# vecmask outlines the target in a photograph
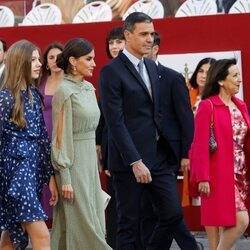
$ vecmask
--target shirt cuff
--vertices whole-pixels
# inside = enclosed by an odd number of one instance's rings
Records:
[[[133,166],[134,164],[142,161],[142,159],[136,161],[131,163],[130,162],[130,166]]]

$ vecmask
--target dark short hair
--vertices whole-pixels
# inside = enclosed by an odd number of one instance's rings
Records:
[[[228,69],[233,65],[236,65],[237,63],[236,59],[232,58],[233,59],[222,59],[218,60],[212,65],[211,66],[208,72],[206,84],[202,93],[202,99],[205,99],[210,97],[211,96],[218,95],[220,91],[220,87],[218,82],[222,80],[225,80],[229,73]]]
[[[152,23],[153,19],[149,16],[146,14],[142,12],[134,12],[130,14],[126,17],[123,28],[123,30],[127,30],[131,32],[135,31],[134,30],[134,27],[136,23]]]
[[[6,41],[0,38],[0,42],[2,42],[3,47],[3,51],[6,52],[7,50],[7,45]]]
[[[60,50],[63,51],[63,45],[61,43],[55,42],[50,44],[49,44],[47,48],[45,50],[43,56],[42,72],[42,76],[47,75],[45,74],[49,74],[51,73],[49,69],[47,71],[46,67],[48,62],[47,57],[48,57],[48,53],[49,53],[51,49],[55,49],[55,48]]]
[[[80,58],[78,57],[84,56],[90,53],[94,48],[92,44],[88,41],[82,38],[75,38],[70,40],[66,43],[66,44],[61,54],[58,55],[56,63],[59,68],[64,69],[62,70],[66,73],[69,73],[71,69],[69,66],[70,66],[69,59],[71,56],[75,58]]]
[[[121,40],[125,40],[124,36],[123,29],[122,27],[114,27],[116,28],[112,28],[109,32],[106,38],[106,53],[108,57],[108,58],[112,59],[112,57],[110,53],[109,46],[109,44],[110,40],[114,40],[117,39]]]
[[[156,32],[155,31],[154,36],[153,46],[157,45],[160,46],[160,37],[158,33]]]
[[[200,69],[204,64],[208,64],[212,65],[216,60],[213,58],[208,57],[206,58],[205,58],[201,60],[200,60],[195,69],[189,81],[190,85],[194,88],[198,88],[198,85],[196,79],[197,79],[197,75]]]

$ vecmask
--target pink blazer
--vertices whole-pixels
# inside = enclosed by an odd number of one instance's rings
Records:
[[[195,128],[194,139],[189,154],[191,167],[190,174],[190,194],[194,196],[199,195],[197,187],[200,181],[210,181],[211,195],[207,197],[201,194],[202,203],[201,206],[201,224],[208,226],[230,226],[235,225],[236,221],[234,185],[234,167],[233,144],[233,136],[231,118],[229,109],[222,101],[219,96],[213,96],[209,98],[212,101],[214,108],[213,112],[214,116],[214,130],[216,139],[218,146],[217,150],[210,156],[208,143],[209,139],[209,130],[212,108],[209,100],[203,100],[200,104],[195,119]],[[245,153],[248,157],[250,153],[250,121],[248,112],[245,103],[236,97],[233,97],[233,101],[241,112],[248,126],[248,131],[245,142]],[[250,161],[247,156],[247,165],[250,169]]]

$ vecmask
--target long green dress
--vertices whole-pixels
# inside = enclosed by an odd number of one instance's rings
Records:
[[[104,206],[97,164],[97,159],[95,141],[95,130],[98,123],[100,112],[96,100],[94,87],[88,81],[78,82],[66,76],[53,97],[52,106],[53,131],[52,133],[52,162],[55,170],[56,180],[60,192],[63,184],[71,184],[74,191],[74,200],[72,204],[60,195],[59,202],[55,207],[53,213],[53,220],[51,240],[52,250],[102,250],[111,249],[107,244],[105,240],[105,227]]]

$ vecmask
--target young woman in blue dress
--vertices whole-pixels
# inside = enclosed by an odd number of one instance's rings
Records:
[[[50,250],[50,237],[48,229],[44,222],[47,218],[39,200],[41,193],[43,184],[48,182],[51,192],[50,205],[56,205],[58,198],[58,194],[50,159],[50,146],[42,112],[42,103],[41,96],[35,86],[35,80],[39,78],[40,71],[41,67],[39,49],[29,41],[22,40],[13,44],[8,50],[6,63],[5,76],[0,93],[0,191],[1,195],[0,200],[0,226],[2,232],[0,246],[0,250],[15,249],[24,249],[28,243],[28,236],[30,237],[33,249],[40,250]]]

